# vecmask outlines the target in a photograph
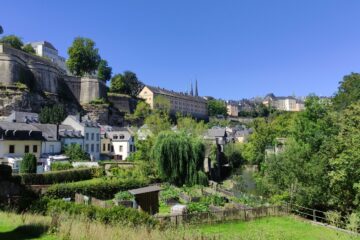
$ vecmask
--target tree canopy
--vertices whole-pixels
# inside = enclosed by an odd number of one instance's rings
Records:
[[[34,154],[26,153],[23,157],[21,162],[20,165],[20,173],[36,173],[37,169],[37,160]]]
[[[348,106],[357,101],[360,100],[360,74],[358,73],[352,73],[349,75],[344,76],[342,81],[340,82],[340,86],[338,87],[338,91],[335,95],[333,99],[333,103],[334,107],[336,110],[340,110],[344,109]]]
[[[133,97],[137,97],[137,96],[144,86],[142,82],[138,80],[136,74],[130,71],[126,71],[122,74],[115,74],[111,80],[110,87],[110,92],[126,94],[131,96]]]
[[[60,104],[58,104],[51,106],[47,106],[41,109],[41,111],[39,115],[39,119],[41,123],[60,124],[66,117],[67,115],[64,106]]]
[[[102,59],[103,60],[100,60],[97,71],[98,71],[98,78],[103,81],[107,81],[111,79],[112,72],[112,68],[109,66],[107,61]]]
[[[208,101],[208,112],[209,116],[213,116],[220,115],[226,116],[227,114],[227,108],[225,102],[220,100],[213,99]]]
[[[88,154],[82,149],[81,145],[77,144],[72,144],[66,147],[65,148],[65,155],[69,157],[72,161],[81,161],[90,160],[90,158]]]
[[[67,61],[67,66],[71,73],[77,76],[82,76],[85,74],[93,74],[98,68],[101,59],[97,48],[95,48],[95,42],[88,38],[78,37],[74,39],[72,45],[68,49],[68,53],[69,57]]]
[[[23,45],[24,45],[22,41],[18,36],[12,35],[6,35],[8,36],[4,36],[0,39],[0,43],[2,43],[7,44],[16,49],[21,50],[22,50]]]
[[[3,32],[3,28],[0,24],[0,34],[3,34],[4,30]]]
[[[23,46],[22,49],[24,51],[31,54],[35,54],[36,53],[34,49],[30,44],[27,44]]]

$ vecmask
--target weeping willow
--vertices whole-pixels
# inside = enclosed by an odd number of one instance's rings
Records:
[[[178,186],[186,185],[205,184],[207,183],[207,178],[203,170],[203,165],[205,148],[201,140],[190,137],[183,132],[178,133],[167,131],[159,134],[155,142],[152,152],[153,158],[157,161],[161,177],[165,180]]]

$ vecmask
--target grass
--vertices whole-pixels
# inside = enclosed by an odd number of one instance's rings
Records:
[[[358,240],[360,237],[331,229],[324,226],[314,225],[309,222],[293,216],[288,216],[284,217],[272,217],[264,218],[248,222],[236,222],[212,225],[204,225],[198,228],[200,232],[208,236],[217,236],[221,239],[236,239],[263,240],[283,240],[287,239],[296,240]]]

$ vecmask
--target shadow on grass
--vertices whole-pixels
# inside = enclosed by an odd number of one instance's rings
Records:
[[[0,232],[0,239],[19,240],[35,239],[40,237],[42,235],[48,231],[48,227],[47,226],[39,225],[33,225],[29,224],[31,225],[26,225],[20,226],[11,231],[7,232]]]

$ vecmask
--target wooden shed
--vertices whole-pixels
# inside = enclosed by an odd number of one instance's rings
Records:
[[[140,188],[129,190],[129,191],[133,196],[134,194],[135,201],[139,209],[140,209],[150,214],[155,214],[159,212],[159,192],[161,188],[157,186],[149,186],[147,187]]]

